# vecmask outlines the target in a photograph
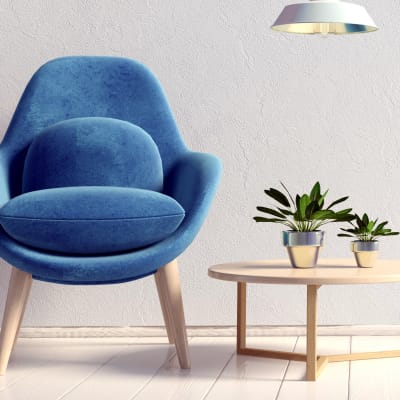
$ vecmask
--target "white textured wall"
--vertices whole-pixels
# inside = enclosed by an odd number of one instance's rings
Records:
[[[400,138],[400,37],[398,33],[400,10],[397,0],[357,0],[366,7],[381,29],[377,33],[330,38],[290,36],[273,32],[268,28],[286,2],[282,0],[168,0],[68,0],[0,0],[0,132],[5,131],[23,89],[33,72],[48,59],[65,55],[118,55],[138,59],[154,70],[165,88],[185,139],[192,149],[217,154],[223,161],[224,171],[219,193],[205,225],[197,239],[180,260],[183,291],[188,325],[235,324],[235,285],[207,278],[207,266],[224,261],[285,256],[280,240],[280,227],[253,223],[255,206],[264,203],[263,189],[284,180],[294,191],[306,190],[318,178],[334,197],[351,194],[353,207],[390,220],[394,228],[400,228]],[[66,325],[160,325],[162,321],[153,278],[117,286],[68,287],[35,282],[26,314],[25,326]],[[320,322],[324,324],[367,323],[398,323],[400,319],[400,284],[375,286],[326,287],[321,290]],[[298,324],[304,322],[305,291],[302,287],[260,286],[251,288],[249,322],[253,324]],[[335,238],[336,230],[334,226],[329,231],[324,256],[350,256],[348,240]],[[381,256],[389,258],[400,257],[400,238],[384,240]],[[10,268],[5,265],[0,271],[1,301],[3,307]]]

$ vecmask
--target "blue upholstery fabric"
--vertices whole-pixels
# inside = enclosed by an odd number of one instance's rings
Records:
[[[22,192],[22,173],[27,149],[32,141],[44,128],[66,119],[84,117],[104,117],[127,121],[140,127],[148,133],[157,145],[162,160],[164,179],[163,193],[175,199],[185,209],[185,217],[176,231],[162,241],[144,248],[123,253],[98,256],[67,256],[38,250],[21,244],[12,238],[0,226],[0,255],[11,264],[20,269],[33,274],[35,279],[66,284],[93,284],[122,282],[140,278],[152,273],[181,254],[191,243],[202,226],[216,191],[221,171],[220,161],[212,155],[192,152],[187,149],[181,137],[160,85],[148,69],[135,61],[110,57],[69,57],[52,61],[44,65],[34,76],[23,94],[0,149],[0,206]]]
[[[71,187],[39,190],[23,194],[12,199],[0,209],[0,222],[7,233],[16,240],[26,245],[45,250],[73,254],[105,254],[132,250],[150,245],[164,239],[177,229],[185,214],[183,208],[172,198],[163,194],[142,189],[100,186],[87,186],[85,187]]]
[[[27,153],[23,173],[23,192],[49,188],[73,186],[113,186],[141,188],[157,191],[162,191],[163,183],[162,163],[158,149],[151,137],[141,128],[128,122],[107,118],[97,118],[91,117],[71,119],[57,123],[43,130],[32,142]]]

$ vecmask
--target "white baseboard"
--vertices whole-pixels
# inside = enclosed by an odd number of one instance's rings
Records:
[[[20,337],[29,338],[98,338],[105,337],[109,338],[134,337],[162,337],[167,335],[164,327],[22,327],[20,333]],[[400,335],[400,325],[361,325],[353,326],[348,325],[344,326],[322,326],[318,327],[318,335],[329,336],[355,336]],[[304,326],[247,326],[247,336],[305,336],[305,330]],[[232,337],[236,335],[236,326],[189,326],[187,330],[190,337],[199,337],[203,336],[214,337]]]

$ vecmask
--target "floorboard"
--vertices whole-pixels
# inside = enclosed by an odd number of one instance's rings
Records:
[[[396,400],[400,399],[400,381],[399,377],[400,365],[400,358],[388,358],[384,359],[353,361],[351,362],[350,381],[350,400],[378,399],[381,400]],[[377,336],[373,337],[352,337],[352,349],[354,352],[393,350],[400,349],[400,336],[382,337]]]
[[[315,382],[309,382],[305,381],[306,366],[304,362],[292,362],[290,364],[278,396],[277,400],[309,400],[313,399],[334,400],[348,400],[348,394],[349,362],[331,363],[326,366],[318,380]],[[318,354],[324,354],[347,353],[350,351],[350,337],[344,337],[336,336],[334,337],[322,337],[318,338]],[[297,352],[306,352],[306,342],[305,337],[300,337],[295,350]]]
[[[20,339],[10,362],[6,377],[0,377],[0,400],[193,400],[245,399],[258,400],[396,400],[400,399],[400,380],[397,375],[400,370],[400,358],[394,358],[333,363],[328,364],[317,382],[305,382],[305,363],[246,356],[236,356],[235,337],[192,337],[189,342],[192,361],[192,370],[180,370],[173,345],[168,344],[165,337],[120,338],[58,339],[54,338],[40,339]],[[400,336],[323,336],[318,339],[318,354],[331,354],[353,352],[375,351],[400,349]],[[305,352],[305,337],[248,337],[248,346],[286,351]]]
[[[235,340],[232,338],[193,338],[190,343],[190,350],[192,365],[191,370],[181,370],[176,357],[172,358],[169,362],[165,363],[145,388],[136,396],[132,399],[139,400],[159,400],[161,395],[163,400],[194,400],[203,399],[209,391],[225,366],[235,351]]]
[[[217,400],[221,399],[240,400],[246,399],[259,400],[274,400],[279,389],[288,365],[288,361],[284,360],[270,359],[240,355],[235,354],[231,359],[219,378],[206,398],[206,400]],[[248,338],[247,343],[249,347],[272,349],[282,351],[293,351],[297,337],[292,337],[278,338],[274,337],[272,338]]]

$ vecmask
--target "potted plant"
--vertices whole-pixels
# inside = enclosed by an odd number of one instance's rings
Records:
[[[339,237],[348,237],[357,238],[351,244],[351,248],[355,256],[358,267],[370,268],[374,266],[378,256],[379,246],[379,242],[375,239],[380,236],[389,236],[398,235],[400,232],[394,232],[390,229],[385,227],[389,221],[385,221],[378,224],[378,219],[372,220],[365,212],[362,217],[356,214],[354,216],[355,223],[349,221],[352,227],[350,228],[341,228],[342,231],[347,232],[338,234]]]
[[[287,249],[292,266],[299,268],[310,268],[315,266],[317,262],[320,248],[323,244],[324,232],[320,230],[322,226],[332,222],[345,221],[349,221],[355,217],[350,214],[351,208],[335,211],[332,209],[334,206],[347,200],[348,196],[340,198],[325,206],[325,201],[328,191],[321,193],[320,183],[316,182],[313,186],[309,194],[297,194],[294,199],[284,184],[280,182],[283,188],[284,192],[274,188],[264,191],[266,195],[278,203],[274,208],[258,206],[257,210],[270,216],[266,217],[257,216],[253,218],[256,222],[265,222],[276,223],[284,225],[289,229],[283,232],[283,244]]]

